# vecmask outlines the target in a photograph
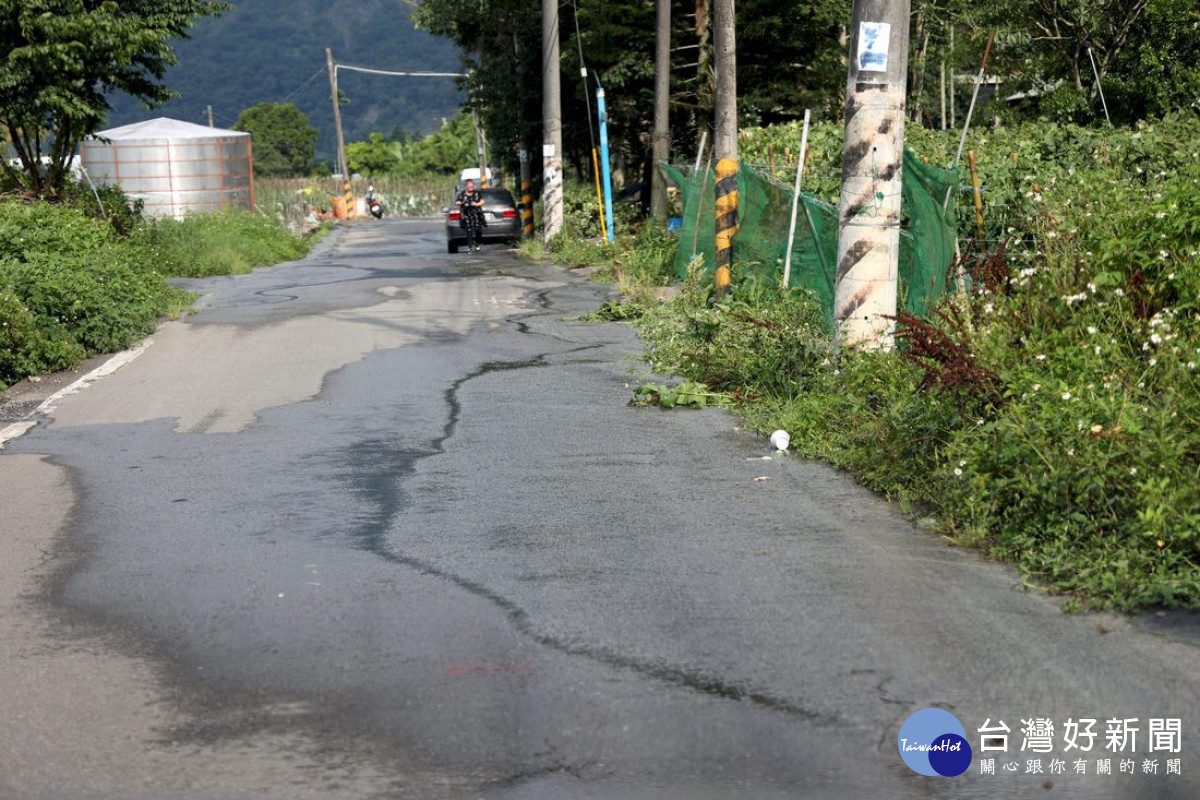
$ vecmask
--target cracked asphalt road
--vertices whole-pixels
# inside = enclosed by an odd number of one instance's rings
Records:
[[[629,326],[572,321],[604,300],[605,291],[563,271],[522,262],[503,250],[447,257],[437,221],[388,221],[345,229],[309,259],[239,277],[191,282],[204,295],[198,314],[163,327],[138,359],[32,418],[39,424],[0,453],[0,513],[9,524],[0,546],[0,798],[219,800],[247,798],[827,798],[1120,797],[1193,798],[1200,795],[1200,699],[1196,617],[1064,616],[1052,599],[1021,589],[1012,571],[946,545],[828,466],[789,458],[762,459],[769,447],[719,410],[665,412],[628,406],[639,347]],[[947,708],[963,722],[973,747],[984,720],[1005,720],[1020,773],[926,779],[899,760],[895,739],[905,718],[923,707]],[[1023,774],[1032,752],[1020,752],[1022,719],[1139,718],[1137,774],[1051,774],[1050,758],[1075,759],[1059,742],[1039,773]],[[1181,719],[1181,753],[1148,753],[1150,718]],[[8,416],[27,416],[30,400],[17,397]],[[1104,751],[1103,734],[1087,758],[1127,756]],[[1166,758],[1181,758],[1181,775],[1166,775]]]

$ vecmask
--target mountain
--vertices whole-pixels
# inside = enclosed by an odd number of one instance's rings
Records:
[[[295,103],[321,132],[317,157],[332,160],[335,138],[325,51],[329,47],[338,63],[395,71],[461,71],[455,44],[414,29],[402,0],[234,0],[235,8],[217,19],[200,20],[188,39],[174,43],[180,64],[169,71],[165,84],[180,96],[149,112],[136,101],[123,95],[111,97],[110,128],[164,115],[205,125],[210,104],[217,127],[232,127],[241,111],[263,101]],[[389,134],[397,127],[414,134],[430,133],[457,111],[464,96],[453,78],[387,77],[361,74],[339,69],[338,84],[346,103],[341,107],[346,141],[365,140],[373,130]]]

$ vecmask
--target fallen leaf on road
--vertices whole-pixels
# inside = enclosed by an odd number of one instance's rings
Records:
[[[770,480],[771,479],[767,476],[759,476],[755,478],[754,477],[754,481],[759,482],[765,482]]]

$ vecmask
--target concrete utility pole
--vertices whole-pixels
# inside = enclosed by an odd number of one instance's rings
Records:
[[[544,128],[543,151],[543,206],[544,238],[548,241],[561,230],[563,222],[563,193],[559,30],[558,0],[542,0],[543,84],[543,116]]]
[[[518,117],[520,134],[518,146],[518,155],[520,171],[520,210],[522,222],[522,238],[533,238],[534,228],[532,205],[533,201],[532,192],[530,154],[528,149],[527,132],[527,123],[524,99],[527,79],[523,65],[523,50],[518,33],[513,30],[513,45],[514,59],[517,66],[516,80],[517,84]]]
[[[716,267],[714,291],[717,296],[728,294],[731,282],[732,240],[738,228],[738,146],[735,15],[734,0],[715,0],[713,7],[714,56],[716,85],[714,155],[717,159],[715,195],[716,231]]]
[[[211,129],[215,127],[214,120],[213,108],[211,105],[207,105],[207,111],[208,125]]]
[[[889,349],[893,346],[893,321],[887,318],[896,314],[909,19],[910,0],[854,0],[839,219],[838,254],[834,312],[839,345]]]
[[[666,181],[658,165],[668,162],[670,146],[669,113],[670,85],[671,5],[671,0],[656,0],[656,36],[654,125],[652,155],[651,214],[661,224],[665,224],[668,214]]]
[[[331,49],[326,47],[327,63],[331,90],[337,146],[337,168],[344,181],[349,181],[349,176],[345,153],[345,147],[340,108],[340,102],[336,71]]]

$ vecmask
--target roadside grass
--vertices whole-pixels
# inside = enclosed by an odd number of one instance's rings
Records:
[[[75,191],[65,205],[0,198],[0,390],[30,375],[71,368],[89,356],[125,349],[152,332],[160,320],[185,314],[194,296],[169,284],[167,277],[235,274],[257,267],[302,258],[327,226],[304,238],[291,233],[283,219],[255,213],[230,211],[175,220],[148,220],[116,190],[102,191],[103,219],[91,192]]]
[[[1130,131],[1027,126],[988,132],[991,197],[1004,199],[983,240],[968,248],[972,292],[944,300],[930,317],[899,319],[900,346],[892,352],[834,351],[819,308],[803,293],[754,284],[735,274],[733,294],[713,304],[709,280],[695,263],[676,298],[660,304],[655,291],[669,275],[669,260],[636,234],[617,240],[608,266],[623,291],[624,303],[611,304],[596,317],[635,319],[653,369],[696,382],[730,399],[749,426],[759,430],[788,429],[795,453],[828,461],[921,517],[932,517],[947,538],[1017,565],[1025,583],[1060,596],[1065,607],[1139,610],[1154,607],[1200,607],[1200,248],[1200,167],[1177,154],[1200,152],[1200,136],[1186,120],[1172,119]]]
[[[283,222],[276,218],[238,210],[226,211],[190,216],[182,220],[166,219],[144,221],[139,232],[153,253],[159,269],[166,275],[192,277],[246,273],[254,268],[303,258],[309,249],[309,244],[304,238],[294,235]]]
[[[7,200],[0,202],[0,386],[10,384],[28,375],[69,368],[91,354],[121,350],[152,332],[161,316],[180,313],[191,300],[186,293],[167,284],[147,245],[118,233],[110,223],[92,218],[70,207]]]

